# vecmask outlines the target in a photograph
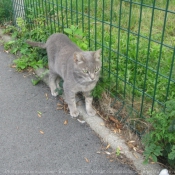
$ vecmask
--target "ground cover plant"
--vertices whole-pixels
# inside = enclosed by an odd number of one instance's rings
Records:
[[[0,23],[1,25],[6,17],[6,20],[11,18],[12,16],[12,1],[10,0],[1,0],[0,3]]]
[[[35,68],[47,65],[47,56],[44,50],[36,48],[30,48],[25,42],[26,39],[45,42],[48,36],[55,32],[63,32],[69,36],[71,40],[84,50],[94,50],[102,47],[102,76],[96,88],[93,92],[94,98],[101,98],[103,91],[108,91],[112,98],[120,100],[122,104],[130,106],[125,109],[129,118],[133,118],[131,125],[136,129],[135,118],[151,123],[153,119],[164,117],[169,115],[168,113],[164,114],[160,112],[167,102],[175,98],[175,70],[174,66],[175,25],[175,1],[134,0],[132,1],[105,0],[99,1],[81,0],[83,1],[72,0],[68,2],[67,0],[61,0],[58,5],[55,0],[49,1],[35,0],[35,2],[29,0],[25,0],[25,10],[26,16],[25,20],[20,17],[17,21],[18,28],[12,27],[8,28],[5,32],[11,32],[13,36],[17,40],[7,43],[5,47],[8,51],[10,48],[12,53],[16,53],[20,52],[23,55],[15,61],[18,69],[24,69],[28,66]],[[166,156],[162,151],[166,147],[161,147],[158,151],[153,154],[155,146],[163,140],[151,143],[145,151],[146,160],[151,157],[156,162],[156,156]],[[173,122],[172,118],[167,121],[163,120],[166,124],[165,131],[170,125],[169,120]],[[166,17],[166,11],[160,9],[164,9],[169,1],[168,14]],[[152,129],[154,133],[159,132],[158,128],[153,125]],[[169,152],[166,157],[169,155],[172,161],[172,154]],[[174,150],[173,144],[171,141],[171,150]],[[141,123],[139,123],[140,131],[145,129],[140,127]],[[145,119],[151,116],[150,120]],[[122,121],[128,121],[127,118]],[[158,110],[159,114],[155,115]]]

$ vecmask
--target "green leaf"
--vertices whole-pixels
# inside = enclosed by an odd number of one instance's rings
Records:
[[[72,35],[73,33],[73,31],[69,28],[65,28],[64,31],[66,33]]]
[[[31,79],[31,81],[34,86],[38,84],[39,83],[41,79]]]
[[[168,155],[168,159],[173,160],[175,160],[175,146],[174,144],[171,151]]]

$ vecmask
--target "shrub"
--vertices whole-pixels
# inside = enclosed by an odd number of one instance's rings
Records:
[[[147,120],[152,126],[152,130],[144,136],[143,141],[145,145],[145,150],[144,154],[145,158],[145,163],[147,163],[150,157],[153,161],[157,162],[157,158],[161,157],[162,155],[164,159],[170,166],[175,167],[175,100],[171,100],[166,102],[166,105],[165,112],[160,112],[158,113],[154,112],[151,117]]]

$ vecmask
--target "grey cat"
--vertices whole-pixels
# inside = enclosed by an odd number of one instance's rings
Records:
[[[80,114],[76,106],[75,96],[77,92],[83,92],[85,99],[86,110],[88,115],[93,116],[97,113],[92,107],[92,102],[93,98],[91,96],[91,90],[95,87],[100,75],[101,63],[100,57],[101,53],[101,49],[94,51],[83,51],[78,47],[65,35],[60,33],[56,33],[51,35],[48,39],[46,43],[27,41],[28,44],[35,47],[46,48],[47,50],[49,69],[49,84],[52,96],[56,96],[59,94],[55,91],[59,86],[59,76],[64,80],[63,87],[66,101],[68,105],[70,112],[71,117],[76,117]]]

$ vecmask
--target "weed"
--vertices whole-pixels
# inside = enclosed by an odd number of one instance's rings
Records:
[[[171,100],[166,102],[166,107],[165,112],[154,112],[151,117],[147,120],[152,126],[152,127],[151,131],[144,136],[143,141],[144,145],[146,146],[145,149],[144,156],[145,154],[145,162],[146,164],[151,157],[153,161],[157,162],[157,158],[161,156],[163,156],[166,162],[173,167],[175,166],[175,136],[174,138],[175,130],[174,124],[175,122],[174,120],[175,116],[175,100]]]
[[[117,147],[116,150],[116,156],[119,156],[121,152],[120,150],[121,149]]]
[[[86,39],[82,30],[77,27],[73,25],[71,25],[70,28],[65,28],[64,31],[67,35],[68,34],[70,39],[83,50],[87,50],[88,48],[88,43]]]

